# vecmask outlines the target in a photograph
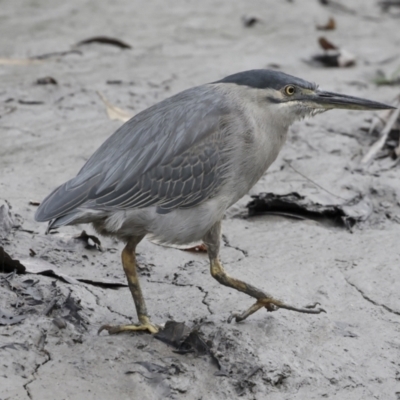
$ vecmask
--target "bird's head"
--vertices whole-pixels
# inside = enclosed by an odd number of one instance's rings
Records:
[[[272,112],[277,114],[280,118],[286,120],[290,123],[308,116],[312,116],[333,109],[366,110],[374,110],[393,109],[394,107],[381,103],[347,95],[320,90],[317,85],[296,77],[280,72],[266,69],[264,70],[252,70],[238,73],[227,77],[217,83],[229,83],[248,88],[249,91],[256,91],[258,94],[257,101],[263,107],[270,108]]]

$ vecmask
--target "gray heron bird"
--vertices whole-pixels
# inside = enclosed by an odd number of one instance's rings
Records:
[[[276,158],[286,139],[289,126],[297,120],[333,109],[380,110],[394,108],[378,102],[321,90],[314,84],[284,73],[270,70],[251,70],[231,75],[218,81],[191,88],[166,99],[139,113],[123,125],[99,147],[75,177],[58,187],[42,202],[35,215],[36,221],[50,221],[48,229],[91,222],[98,233],[118,238],[126,244],[122,252],[122,263],[136,308],[139,323],[115,326],[105,325],[101,327],[111,333],[144,330],[155,333],[159,327],[151,322],[138,279],[135,251],[140,241],[147,235],[160,243],[181,245],[203,240],[207,248],[212,276],[221,284],[238,290],[254,298],[257,302],[246,311],[231,316],[240,322],[261,308],[273,311],[281,308],[299,312],[316,314],[325,311],[317,305],[301,307],[292,306],[247,283],[229,276],[225,271],[219,258],[221,235],[221,221],[226,210],[246,194],[266,171]]]

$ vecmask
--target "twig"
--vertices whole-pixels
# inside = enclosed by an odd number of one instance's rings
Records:
[[[336,197],[347,202],[350,200],[341,197],[333,193],[326,189],[316,182],[312,180],[308,177],[293,167],[290,162],[289,162],[285,160],[285,161],[288,165],[291,168],[297,173],[310,182],[324,191],[335,197]]]
[[[361,162],[363,164],[367,164],[372,161],[378,152],[382,149],[385,144],[389,134],[393,126],[396,122],[400,114],[400,109],[398,108],[393,110],[391,115],[381,133],[381,138],[372,145],[370,149],[362,159]]]
[[[97,91],[97,93],[101,100],[102,100],[106,107],[106,111],[108,116],[111,120],[119,120],[123,122],[125,122],[132,118],[133,115],[127,111],[120,108],[111,104],[105,96],[99,91]]]

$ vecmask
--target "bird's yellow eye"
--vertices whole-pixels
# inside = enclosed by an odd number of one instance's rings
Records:
[[[285,93],[290,96],[292,96],[295,92],[295,87],[291,85],[289,85],[285,87]]]

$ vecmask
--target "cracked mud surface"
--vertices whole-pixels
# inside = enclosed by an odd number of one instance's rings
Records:
[[[329,204],[361,194],[373,204],[374,213],[352,233],[316,223],[271,216],[245,218],[248,195],[229,210],[223,223],[223,243],[221,258],[228,273],[260,287],[291,304],[300,306],[319,301],[328,314],[304,315],[282,310],[272,313],[260,311],[241,323],[225,323],[232,312],[245,310],[254,300],[220,285],[209,276],[207,255],[160,247],[144,240],[138,247],[142,287],[153,322],[159,325],[170,319],[197,327],[211,345],[222,371],[206,356],[173,353],[174,349],[146,334],[96,335],[100,325],[129,323],[136,316],[128,287],[110,288],[85,283],[69,284],[50,276],[0,274],[0,310],[26,317],[21,323],[0,327],[0,399],[209,399],[399,399],[400,395],[400,189],[400,171],[389,158],[378,159],[362,171],[358,162],[376,139],[359,128],[368,126],[373,113],[335,111],[293,125],[283,152],[250,194],[268,191],[283,194],[295,191],[308,198]],[[71,45],[90,36],[105,35],[120,38],[133,46],[131,50],[96,44],[80,47],[79,51],[24,66],[0,66],[0,201],[9,201],[17,224],[0,243],[16,260],[29,260],[30,248],[37,254],[31,259],[46,262],[72,278],[126,282],[119,259],[122,245],[108,238],[101,238],[104,251],[90,250],[72,238],[83,230],[93,234],[91,227],[67,227],[45,237],[45,226],[32,221],[36,207],[28,202],[39,201],[55,187],[76,174],[86,159],[122,123],[109,120],[96,92],[101,90],[112,103],[135,114],[158,101],[191,86],[213,81],[233,72],[279,64],[284,71],[318,83],[325,89],[388,102],[399,92],[398,87],[376,87],[368,81],[378,67],[389,73],[398,67],[398,58],[383,65],[379,63],[397,54],[400,38],[397,18],[381,13],[374,2],[353,1],[345,3],[356,11],[355,15],[322,6],[316,1],[307,3],[262,1],[237,2],[219,1],[187,2],[173,1],[167,8],[162,0],[133,2],[118,0],[109,5],[84,1],[55,2],[47,0],[25,1],[22,8],[13,0],[3,1],[0,28],[0,58],[20,58],[69,50]],[[315,22],[322,23],[331,15],[337,20],[338,30],[326,35],[358,56],[357,66],[349,69],[312,68],[301,61],[317,52]],[[244,15],[257,15],[263,22],[246,30],[239,19]],[[35,85],[36,79],[52,75],[59,85]],[[107,84],[120,79],[120,84]]]

